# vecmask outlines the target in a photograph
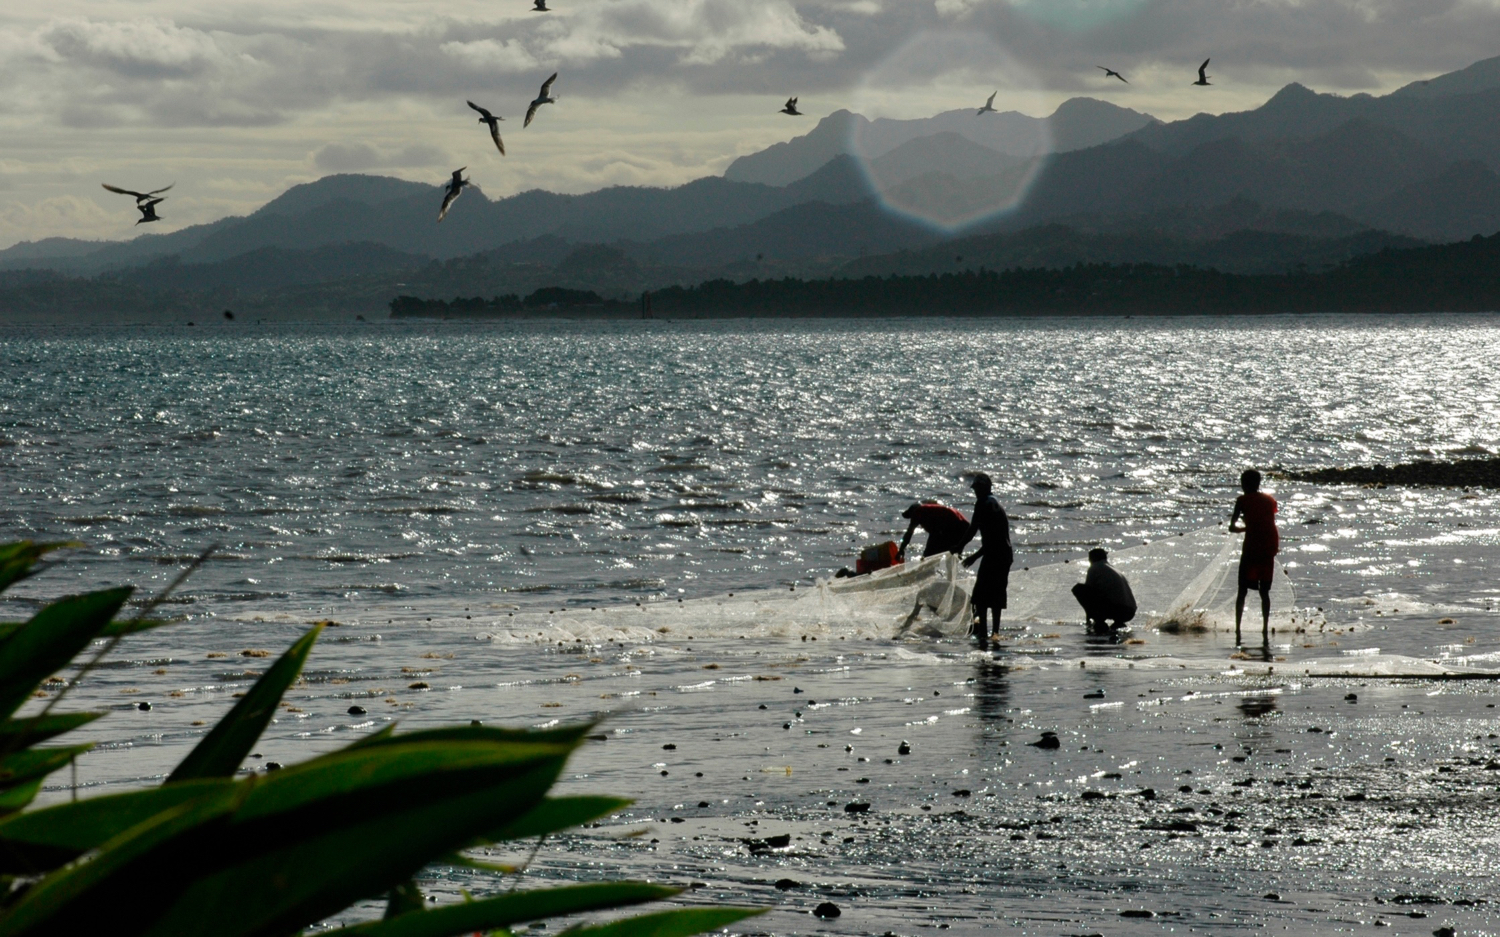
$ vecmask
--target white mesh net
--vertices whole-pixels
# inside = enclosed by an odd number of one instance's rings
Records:
[[[839,636],[856,638],[955,637],[967,634],[970,617],[967,600],[974,579],[954,555],[944,554],[854,578],[818,580],[811,588],[777,591],[763,590],[698,599],[643,603],[633,606],[516,614],[504,630],[485,633],[496,640],[589,642],[649,640],[658,636],[747,637]],[[1113,552],[1110,562],[1128,578],[1140,607],[1135,624],[1173,629],[1232,629],[1239,539],[1213,528]],[[1007,622],[1083,623],[1083,613],[1070,591],[1086,574],[1087,563],[1081,560],[1011,570]],[[1282,570],[1272,590],[1273,624],[1289,620],[1294,595]],[[1246,616],[1252,627],[1259,624],[1258,598],[1252,596]]]

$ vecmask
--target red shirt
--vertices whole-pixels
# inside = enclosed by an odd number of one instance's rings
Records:
[[[1242,552],[1243,556],[1270,557],[1279,554],[1279,535],[1274,518],[1279,509],[1276,500],[1262,491],[1241,495],[1236,502],[1236,510],[1243,517],[1245,536]]]
[[[960,537],[967,532],[969,521],[961,512],[953,508],[938,504],[921,504],[912,511],[911,518],[922,529],[931,535],[949,539]]]

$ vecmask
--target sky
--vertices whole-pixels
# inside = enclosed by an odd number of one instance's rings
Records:
[[[1322,92],[1378,94],[1500,54],[1500,0],[549,0],[554,12],[535,13],[529,0],[12,0],[0,5],[0,247],[52,236],[116,240],[140,234],[130,198],[103,192],[100,182],[144,190],[175,182],[154,233],[252,211],[290,187],[335,172],[377,173],[438,184],[461,165],[491,199],[534,188],[577,193],[611,185],[673,185],[722,171],[734,158],[806,132],[825,114],[845,107],[873,117],[919,117],[980,103],[997,88],[996,107],[1042,116],[1070,97],[1091,96],[1168,119],[1254,108],[1292,80]],[[502,116],[508,156],[500,157],[464,102],[470,98]],[[522,130],[525,105],[554,70],[556,101]],[[1210,56],[1211,88],[1192,87],[1198,63]],[[808,117],[777,113],[791,94]],[[1120,70],[1130,84],[1104,77],[1097,64]]]

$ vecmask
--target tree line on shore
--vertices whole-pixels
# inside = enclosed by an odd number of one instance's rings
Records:
[[[649,294],[650,314],[663,317],[755,316],[1249,314],[1340,312],[1463,312],[1500,310],[1500,235],[1454,243],[1370,254],[1323,271],[1249,275],[1183,265],[1086,263],[1060,269],[969,270],[955,273],[846,279],[713,280],[689,287],[673,286]],[[518,297],[456,299],[450,302],[402,296],[390,303],[396,317],[515,314],[585,306],[637,316],[646,304],[604,300],[592,292],[553,289]]]

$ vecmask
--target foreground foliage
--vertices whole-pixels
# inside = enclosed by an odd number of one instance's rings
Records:
[[[429,863],[458,865],[500,873],[516,871],[475,861],[460,850],[545,836],[617,811],[629,801],[606,797],[547,797],[548,791],[591,725],[537,731],[468,726],[396,734],[393,725],[334,752],[270,773],[235,777],[314,647],[321,625],[293,644],[159,786],[27,810],[47,775],[66,766],[89,745],[40,745],[104,715],[100,713],[52,714],[68,685],[57,691],[40,715],[15,716],[45,683],[102,637],[113,642],[162,622],[141,618],[117,620],[132,590],[113,589],[57,600],[23,623],[0,624],[0,930],[0,937],[35,934],[186,935],[253,937],[294,934],[367,898],[387,896],[385,919],[324,932],[365,937],[447,937],[564,915],[618,908],[670,897],[680,890],[630,881],[529,889],[429,910],[414,878]],[[734,907],[669,910],[571,931],[596,937],[689,935],[722,927],[759,912]],[[63,545],[25,543],[0,546],[0,591],[34,572],[45,553]]]

